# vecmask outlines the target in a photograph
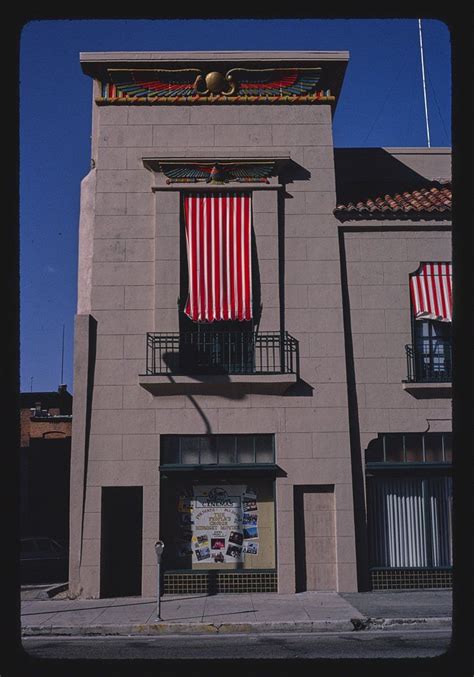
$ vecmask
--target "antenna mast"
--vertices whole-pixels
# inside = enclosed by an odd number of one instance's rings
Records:
[[[431,146],[430,141],[430,135],[428,115],[427,97],[426,88],[425,73],[424,62],[423,47],[422,34],[421,19],[418,19],[419,35],[420,50],[421,62],[422,75],[423,89],[424,98],[425,120],[426,124],[427,144],[428,148],[432,147]]]
[[[63,384],[63,376],[64,356],[64,338],[65,330],[65,326],[63,323],[62,340],[62,346],[61,365],[61,379],[60,383]]]

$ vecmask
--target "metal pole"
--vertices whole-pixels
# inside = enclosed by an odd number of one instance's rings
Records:
[[[161,567],[161,563],[162,562],[158,561],[157,566],[157,599],[156,616],[156,620],[162,620],[161,617],[161,592],[160,587]]]
[[[428,116],[427,97],[426,91],[425,72],[424,64],[423,47],[422,36],[421,19],[418,20],[419,34],[420,49],[421,61],[422,75],[423,89],[424,99],[425,119],[426,123],[427,143],[429,149],[431,147],[430,142],[430,136]]]
[[[161,569],[161,559],[164,548],[164,543],[159,539],[155,544],[155,551],[157,559],[157,596],[156,617],[155,621],[161,620],[161,591],[160,587]]]

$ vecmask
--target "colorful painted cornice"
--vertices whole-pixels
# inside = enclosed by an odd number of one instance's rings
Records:
[[[97,104],[200,104],[306,103],[326,103],[335,101],[329,90],[317,89],[321,74],[321,68],[232,68],[224,74],[218,71],[206,72],[197,68],[167,69],[108,69],[108,81],[101,82],[101,96],[96,99]]]
[[[185,183],[206,183],[214,185],[222,185],[230,182],[245,183],[269,183],[268,179],[275,171],[275,162],[261,161],[211,161],[207,162],[167,161],[160,161],[158,168],[167,177],[166,184]]]

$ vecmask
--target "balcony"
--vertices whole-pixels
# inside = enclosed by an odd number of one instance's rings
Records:
[[[423,338],[413,345],[406,345],[407,367],[407,380],[402,387],[416,397],[425,397],[429,398],[440,397],[451,397],[452,367],[452,352],[450,340],[435,338]]]
[[[239,395],[243,393],[280,394],[297,381],[299,373],[299,358],[298,341],[286,332],[242,332],[204,331],[151,333],[147,333],[146,373],[139,376],[140,385],[154,394],[191,394],[195,393]]]

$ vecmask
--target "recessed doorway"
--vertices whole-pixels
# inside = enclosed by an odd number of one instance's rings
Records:
[[[142,540],[143,518],[143,487],[102,487],[101,554],[100,597],[111,597],[140,596],[142,585]]]

